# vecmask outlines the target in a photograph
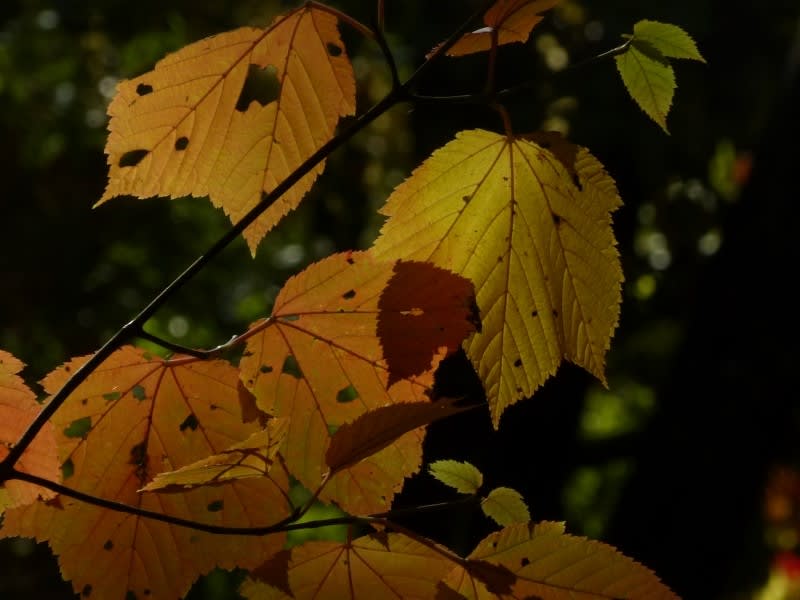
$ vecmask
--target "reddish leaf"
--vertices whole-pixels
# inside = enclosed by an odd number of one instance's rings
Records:
[[[326,462],[333,473],[351,466],[385,448],[406,433],[440,419],[468,410],[471,407],[459,407],[455,405],[456,400],[448,399],[432,402],[402,403],[378,408],[365,413],[352,422],[342,425],[332,437],[326,455]]]
[[[387,312],[408,310],[409,305],[398,302],[392,293],[384,299],[384,290],[395,275],[395,262],[377,262],[369,253],[337,254],[313,265],[288,281],[276,299],[272,317],[254,326],[240,365],[244,385],[253,391],[261,409],[276,416],[291,418],[285,454],[288,468],[308,489],[317,489],[326,470],[325,455],[332,431],[372,409],[395,403],[426,400],[434,369],[448,348],[458,347],[465,328],[447,319],[445,332],[423,328],[401,330],[395,338],[378,339],[379,321],[392,320]],[[320,495],[323,501],[334,501],[349,513],[364,514],[385,511],[406,477],[420,469],[422,433],[409,432],[377,454],[334,476]],[[419,343],[419,352],[426,357],[413,367],[426,366],[418,375],[393,378],[383,347],[409,348],[412,340]],[[448,310],[442,298],[453,301],[448,311],[468,317],[472,298],[447,295],[425,299],[422,294],[415,298],[411,308],[438,313]],[[401,269],[401,279],[406,270],[430,273],[429,268],[409,265]],[[454,284],[454,289],[466,293],[469,286]]]
[[[39,412],[41,407],[37,404],[34,394],[17,374],[22,370],[23,363],[8,353],[0,350],[0,461],[8,455],[8,448],[14,444],[29,426]],[[15,467],[20,471],[39,476],[56,482],[60,481],[60,473],[52,424],[47,423],[21,456]],[[20,481],[11,480],[0,485],[0,513],[9,508],[32,503],[38,498],[46,499],[51,498],[56,494],[46,489]]]
[[[208,524],[245,527],[270,525],[289,515],[290,507],[284,491],[288,486],[286,475],[278,468],[264,478],[235,481],[224,486],[200,488],[174,495],[138,494],[138,490],[158,472],[175,469],[221,451],[258,430],[259,425],[242,423],[237,370],[225,362],[179,358],[169,361],[153,358],[129,346],[116,351],[78,387],[53,417],[66,485],[96,496],[156,512]],[[251,568],[282,547],[284,536],[249,537],[213,535],[101,508],[60,495],[55,502],[36,504],[6,511],[1,536],[31,536],[48,543],[58,557],[63,577],[71,581],[76,592],[100,598],[124,597],[126,593],[138,598],[181,597],[197,577],[217,566]],[[47,376],[43,382],[47,391],[53,394],[85,359],[75,359]]]

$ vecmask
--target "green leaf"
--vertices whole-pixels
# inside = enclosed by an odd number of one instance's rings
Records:
[[[641,20],[634,25],[634,39],[646,42],[656,49],[665,57],[670,58],[695,60],[705,63],[705,59],[701,55],[693,39],[682,29],[676,25],[646,20]]]
[[[673,68],[663,54],[652,44],[634,37],[625,51],[615,57],[618,70],[629,93],[643,111],[668,133],[666,122],[666,117],[671,105],[676,85]]]
[[[460,462],[453,460],[440,460],[431,464],[429,468],[431,475],[441,482],[457,490],[458,492],[466,494],[475,494],[481,486],[483,482],[483,475],[475,466],[467,462]]]
[[[529,512],[527,506],[519,492],[510,488],[504,487],[499,487],[491,491],[488,495],[481,503],[481,507],[484,513],[502,526],[507,526],[517,523],[529,522],[530,518]]]

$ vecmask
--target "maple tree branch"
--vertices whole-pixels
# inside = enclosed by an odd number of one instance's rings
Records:
[[[141,329],[136,335],[135,337],[152,342],[167,350],[174,352],[188,355],[200,359],[207,359],[211,357],[211,351],[195,349],[184,346],[164,339]]]

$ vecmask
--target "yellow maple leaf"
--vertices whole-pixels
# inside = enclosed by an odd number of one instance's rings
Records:
[[[611,214],[621,203],[614,183],[591,153],[548,134],[534,138],[511,137],[481,130],[465,131],[430,157],[391,195],[381,212],[389,217],[372,249],[377,257],[429,261],[468,278],[474,283],[483,329],[467,340],[465,347],[485,386],[495,428],[504,410],[513,403],[532,394],[558,367],[563,357],[581,366],[604,382],[604,360],[620,312],[622,272],[611,226]]]
[[[213,36],[187,46],[161,60],[151,72],[120,83],[108,110],[111,119],[106,149],[109,167],[109,182],[99,204],[115,196],[128,194],[141,198],[156,196],[207,196],[236,223],[267,194],[332,137],[339,119],[355,111],[355,86],[352,68],[337,30],[337,19],[329,13],[307,6],[277,18],[267,29],[243,28]],[[252,253],[265,234],[289,211],[295,208],[325,165],[321,163],[261,215],[244,233]]]

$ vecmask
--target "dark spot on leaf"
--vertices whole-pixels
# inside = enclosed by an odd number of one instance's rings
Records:
[[[553,219],[553,223],[554,222],[556,226],[560,225],[561,221],[561,217],[558,215],[554,213],[552,215]]]
[[[280,82],[277,77],[277,69],[273,66],[269,66],[262,68],[257,65],[250,64],[247,75],[235,107],[237,111],[244,112],[248,110],[252,102],[257,102],[260,106],[265,106],[277,100],[280,94]]]
[[[92,585],[90,584],[86,584],[83,588],[81,592],[81,596],[84,597],[88,597],[91,595],[92,589]]]
[[[146,400],[146,392],[142,385],[137,385],[132,388],[132,394],[136,400],[141,401]]]
[[[120,158],[118,164],[120,168],[137,166],[149,153],[149,150],[143,149],[136,149],[124,153]]]
[[[508,568],[502,565],[497,565],[481,560],[471,560],[468,564],[468,571],[470,575],[482,582],[490,593],[499,596],[511,596],[511,588],[518,578]],[[496,548],[496,542],[493,542],[491,547]]]
[[[351,385],[350,385],[338,391],[336,399],[338,403],[346,403],[351,402],[359,397],[358,391]]]
[[[125,600],[138,600],[136,595],[132,590],[128,590],[126,593]]]
[[[73,475],[74,471],[74,465],[71,459],[67,459],[61,466],[62,475],[62,479],[65,480],[69,478]]]
[[[349,290],[343,294],[342,293],[342,298],[348,300],[353,298],[356,296],[356,292],[353,289]]]
[[[102,396],[105,400],[110,402],[118,400],[121,396],[121,392],[110,392],[102,395]]]
[[[65,372],[69,373],[71,369],[68,365],[64,367]]]
[[[273,371],[273,369],[271,366],[265,365],[261,365],[260,370],[261,373],[269,373]]]
[[[503,181],[509,181],[509,177],[508,176],[504,176],[502,177]]]
[[[146,442],[142,441],[131,448],[129,464],[136,466],[136,474],[140,482],[144,483],[147,478],[147,462],[148,464],[147,447]]]
[[[520,394],[522,394],[523,393],[523,389],[521,387],[517,386],[516,388],[516,392]]]
[[[91,417],[87,416],[74,420],[68,427],[64,429],[64,433],[67,437],[74,438],[85,438],[92,426]]]
[[[182,151],[188,147],[189,141],[188,137],[182,136],[176,140],[174,147],[178,151]]]
[[[352,257],[348,257],[346,260],[348,264],[352,265],[355,262],[353,258]]]
[[[531,313],[531,316],[535,318],[536,317],[538,316],[538,312],[537,310],[533,310]]]
[[[329,42],[326,45],[327,50],[330,55],[334,57],[338,57],[342,54],[343,50],[339,45]]]
[[[109,539],[104,543],[103,548],[104,550],[108,551],[112,550],[114,545],[112,540]]]
[[[282,367],[282,372],[298,379],[302,379],[303,375],[299,365],[296,359],[293,355],[288,355],[285,360]]]
[[[462,200],[465,202],[463,203],[467,203],[471,200],[471,196],[467,195],[464,195],[462,198]]]
[[[219,407],[213,403],[209,405],[209,409],[213,411],[213,410],[217,410]]]
[[[521,567],[525,567],[529,565],[530,564],[530,560],[526,557],[523,557],[521,560]]]
[[[500,263],[504,262],[503,261],[503,256],[498,256],[497,258],[497,262]]]
[[[522,365],[522,360],[519,358],[517,358],[514,363],[514,366],[517,367],[521,367]]]
[[[151,590],[147,588],[146,587],[143,591],[143,595],[147,596],[151,595]]]
[[[179,427],[181,432],[183,432],[188,428],[194,431],[198,428],[199,422],[195,415],[193,413],[188,415],[180,425]]]
[[[327,427],[329,435],[332,436],[335,434],[339,427],[339,426],[329,424]]]
[[[88,400],[89,399],[85,398],[81,400],[81,404],[85,406],[86,405],[88,404]]]
[[[299,320],[300,316],[295,314],[291,314],[289,315],[282,316],[278,317],[283,321],[288,322],[293,322]]]
[[[153,86],[143,83],[139,83],[136,88],[136,92],[139,96],[143,96],[149,94],[153,92]]]
[[[558,310],[554,309],[553,308],[552,313],[554,317],[558,317],[559,315],[559,314]]]
[[[223,500],[215,500],[208,504],[207,509],[210,512],[218,512],[222,510],[224,505]]]

